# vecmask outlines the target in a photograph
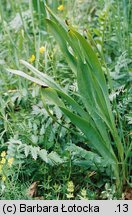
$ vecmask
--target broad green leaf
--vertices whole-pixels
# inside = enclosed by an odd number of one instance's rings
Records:
[[[83,36],[74,30],[72,29],[73,30],[69,30],[73,32],[70,34],[75,40],[75,36],[77,38],[80,43],[80,45],[83,51],[83,55],[84,55],[87,61],[91,67],[91,68],[98,78],[99,81],[102,86],[106,92],[107,90],[107,88],[105,79],[104,74],[101,67],[100,63],[96,54],[89,43],[88,42]]]
[[[16,75],[18,75],[27,79],[41,86],[48,87],[48,85],[46,83],[39,79],[32,77],[29,75],[28,75],[25,73],[19,70],[7,69],[6,70],[6,71],[12,73]]]
[[[91,116],[91,120],[92,118],[94,122],[94,128],[95,126],[100,133],[102,137],[107,144],[108,145],[110,145],[110,142],[108,134],[106,130],[106,125],[105,123],[106,119],[104,115],[103,117],[103,113],[99,106],[97,102],[97,99],[94,93],[95,90],[91,84],[92,81],[91,80],[87,70],[87,66],[86,65],[82,63],[82,67],[80,69],[78,65],[78,71],[77,78],[79,91],[81,95],[81,98],[88,112],[89,116]],[[80,65],[81,67],[81,62]]]
[[[76,75],[76,61],[74,56],[69,52],[66,38],[68,37],[68,34],[63,32],[59,25],[58,25],[52,21],[47,19],[47,23],[50,30],[59,44],[61,49],[65,56],[71,68]],[[69,42],[69,39],[68,40]]]
[[[56,90],[59,96],[63,98],[63,101],[64,99],[67,103],[67,104],[71,106],[74,111],[78,113],[78,114],[84,118],[85,118],[90,121],[90,118],[87,112],[85,112],[79,104],[70,96],[64,92],[62,91]]]
[[[60,84],[58,84],[50,77],[46,74],[41,72],[34,67],[30,64],[27,62],[23,60],[20,60],[20,64],[21,63],[27,68],[36,76],[41,80],[45,82],[47,85],[48,86],[59,90],[63,90],[62,89],[59,85]]]
[[[54,89],[50,88],[45,88],[47,89],[41,89],[41,94],[43,98],[44,96],[44,99],[48,99],[47,100],[52,102],[52,103],[57,105],[59,107],[60,106],[65,107],[65,106],[61,99],[59,98],[57,93]]]
[[[98,152],[99,154],[103,156],[103,157],[108,159],[109,163],[117,163],[117,161],[111,146],[107,147],[105,143],[103,141],[96,129],[91,126],[86,120],[74,114],[68,110],[62,107],[59,108],[70,118],[70,119],[73,124],[74,124],[83,132],[90,142]]]
[[[96,90],[96,96],[101,99],[102,105],[103,108],[104,106],[104,110],[108,111],[106,112],[108,120],[111,121],[112,124],[114,124],[113,116],[111,110],[110,103],[108,95],[108,91],[104,74],[97,56],[96,55],[96,54],[89,43],[88,42],[84,37],[74,30],[72,28],[70,35],[74,40],[74,44],[76,39],[78,39],[78,46],[76,41],[76,47],[79,46],[81,47],[81,50],[83,54],[84,57],[85,55],[85,60],[87,64],[88,64],[90,69],[93,76],[93,79],[90,80],[93,81],[94,86]],[[78,55],[80,55],[79,52]],[[101,102],[100,105],[101,107]],[[90,73],[89,74],[90,76]]]

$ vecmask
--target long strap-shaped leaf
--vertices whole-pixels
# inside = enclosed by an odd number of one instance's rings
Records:
[[[103,157],[108,159],[110,163],[117,162],[117,160],[114,154],[113,150],[110,145],[109,148],[109,150],[106,146],[105,143],[102,142],[102,139],[96,129],[89,124],[89,122],[73,113],[67,109],[63,108],[65,107],[60,107],[61,110],[69,117],[72,122],[73,123],[82,131],[94,147],[95,148],[96,148],[99,154],[103,156]]]
[[[52,21],[47,19],[47,23],[50,30],[56,39],[59,43],[61,49],[63,53],[64,53],[67,60],[74,73],[76,74],[76,60],[74,56],[69,52],[67,45],[66,35],[68,35],[67,32],[62,31],[61,27],[57,25],[57,24]],[[68,40],[69,42],[69,39]]]
[[[27,68],[31,70],[32,73],[34,73],[34,75],[39,77],[39,79],[33,77],[20,70],[6,69],[8,72],[21,76],[29,80],[38,84],[38,85],[46,87],[46,88],[49,87],[53,89],[55,91],[64,99],[65,99],[68,104],[72,106],[73,110],[77,112],[78,114],[84,118],[85,118],[90,121],[90,119],[87,112],[85,112],[77,102],[62,89],[59,85],[60,84],[56,84],[56,82],[47,75],[39,71],[27,62],[23,60],[21,60],[21,64],[22,62]],[[51,91],[47,93],[50,94]],[[56,104],[59,106],[60,106],[60,104]],[[44,79],[45,81],[45,82],[43,81]],[[48,91],[47,89],[46,91]],[[50,95],[49,96],[50,98]],[[55,100],[54,101],[55,103]]]
[[[109,112],[110,118],[111,119],[108,119],[112,121],[113,124],[113,117],[111,110],[110,103],[108,95],[108,91],[105,79],[104,74],[103,72],[99,61],[98,58],[92,48],[88,42],[84,37],[74,30],[73,29],[69,31],[73,32],[70,34],[73,39],[74,37],[74,42],[77,38],[78,40],[78,46],[80,45],[84,56],[86,61],[89,65],[91,67],[91,71],[92,71],[94,77],[94,81],[96,81],[96,83],[95,88],[97,85],[97,93],[100,98],[103,98],[104,101],[101,102],[103,102],[103,106],[106,107],[107,111],[108,114]]]
[[[39,85],[44,87],[48,87],[48,85],[43,81],[39,79],[33,77],[23,72],[24,71],[10,69],[6,69],[6,71],[16,75],[18,75],[27,79],[28,80],[29,80]]]
[[[62,89],[59,84],[58,84],[50,77],[46,74],[41,72],[34,67],[30,64],[27,62],[23,60],[20,60],[20,64],[21,63],[27,68],[37,77],[41,80],[43,81],[49,86],[56,89],[61,90],[62,90]]]

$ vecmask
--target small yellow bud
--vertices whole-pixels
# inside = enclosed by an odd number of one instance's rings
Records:
[[[45,47],[43,46],[39,48],[40,55],[41,53],[42,55],[45,51]]]
[[[64,6],[62,5],[61,4],[58,8],[59,11],[63,11],[64,10]]]
[[[35,61],[35,55],[32,55],[29,60],[30,64],[31,63]]]

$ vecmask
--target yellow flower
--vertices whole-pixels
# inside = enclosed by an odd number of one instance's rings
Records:
[[[63,11],[64,10],[64,6],[62,5],[61,4],[58,8],[59,11]]]
[[[14,160],[14,158],[9,158],[8,161],[8,165],[11,166]]]
[[[4,182],[6,180],[6,176],[2,176],[2,181]]]
[[[6,160],[5,158],[2,158],[1,163],[0,161],[1,164],[5,164]]]
[[[30,64],[31,63],[35,61],[35,55],[32,55],[29,60]]]
[[[43,46],[39,48],[40,55],[41,53],[42,55],[45,51],[45,47]]]
[[[68,193],[70,194],[66,194],[67,198],[70,199],[74,197],[73,193]]]
[[[6,156],[6,152],[4,150],[1,154],[1,156],[2,158]]]
[[[70,192],[74,192],[74,185],[72,181],[69,181],[67,187],[68,185],[67,191]]]

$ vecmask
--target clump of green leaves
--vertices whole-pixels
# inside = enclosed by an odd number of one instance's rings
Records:
[[[96,52],[96,47],[93,40],[88,41],[78,32],[71,26],[66,26],[47,6],[47,10],[50,15],[50,19],[47,19],[47,24],[54,37],[59,44],[61,49],[65,56],[65,57],[76,77],[78,89],[78,101],[81,101],[81,103],[77,102],[74,98],[70,96],[70,91],[67,91],[63,88],[49,76],[41,72],[25,61],[21,60],[21,63],[33,73],[36,77],[33,77],[22,71],[18,70],[6,69],[10,72],[16,74],[25,78],[31,81],[35,82],[43,87],[41,93],[43,104],[49,115],[57,121],[49,110],[47,104],[47,99],[57,106],[71,121],[77,128],[81,130],[88,140],[92,151],[95,151],[101,156],[105,159],[107,159],[109,165],[111,165],[114,175],[116,179],[116,186],[121,190],[123,185],[126,181],[128,173],[127,172],[127,166],[128,150],[129,152],[131,147],[129,144],[125,150],[121,139],[118,133],[118,130],[115,123],[109,98],[108,89],[104,73]]]

